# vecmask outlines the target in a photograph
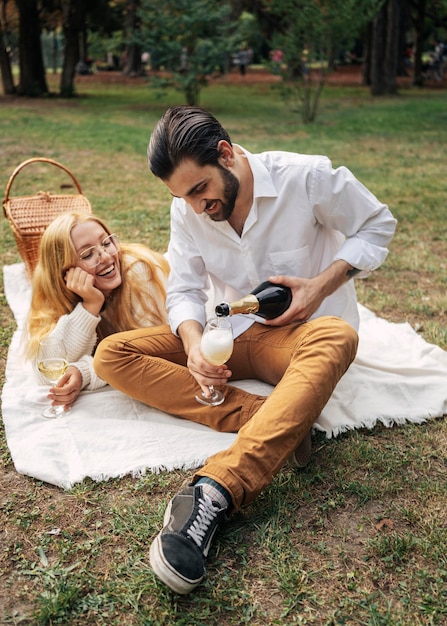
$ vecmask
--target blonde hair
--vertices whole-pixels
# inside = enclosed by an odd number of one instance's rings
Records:
[[[77,265],[79,260],[71,238],[71,231],[77,224],[93,221],[103,227],[107,234],[113,234],[108,226],[98,217],[92,214],[74,213],[65,213],[54,220],[46,229],[41,239],[38,262],[32,280],[32,295],[28,321],[28,341],[25,351],[28,357],[35,358],[40,339],[52,331],[61,316],[71,313],[81,299],[78,295],[68,289],[64,279],[65,272],[71,267]],[[112,333],[147,326],[165,324],[167,317],[165,306],[166,292],[165,284],[169,271],[169,265],[164,256],[141,244],[121,243],[119,253],[122,282],[112,293],[107,300],[107,305],[101,315],[101,321],[98,325],[97,332],[99,340]],[[130,270],[137,264],[144,264],[145,274]],[[143,317],[146,323],[141,323]]]

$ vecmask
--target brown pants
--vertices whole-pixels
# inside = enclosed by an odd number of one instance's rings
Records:
[[[322,317],[300,325],[292,324],[281,327],[271,327],[256,323],[235,340],[234,351],[227,365],[232,372],[232,380],[258,379],[276,386],[269,397],[258,396],[229,385],[220,388],[225,393],[225,402],[216,408],[200,405],[194,397],[201,389],[186,367],[187,358],[181,340],[173,334],[168,326],[148,328],[111,335],[100,343],[95,354],[94,364],[97,374],[115,388],[146,404],[179,417],[204,424],[216,430],[239,433],[231,447],[210,457],[196,475],[213,478],[228,490],[231,495],[235,509],[254,500],[278,472],[291,452],[297,447],[319,416],[339,380],[355,357],[358,341],[357,332],[348,324],[337,317]]]

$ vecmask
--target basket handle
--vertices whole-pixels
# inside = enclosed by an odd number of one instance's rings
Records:
[[[41,162],[50,164],[54,165],[58,167],[64,171],[70,176],[76,187],[78,191],[78,193],[82,195],[82,191],[80,186],[77,180],[73,174],[66,167],[60,163],[54,160],[48,158],[42,157],[34,157],[36,158],[31,158],[23,162],[18,166],[16,168],[10,177],[6,187],[4,200],[3,201],[5,204],[9,199],[9,194],[14,180],[21,170],[26,166],[32,163],[37,162]]]

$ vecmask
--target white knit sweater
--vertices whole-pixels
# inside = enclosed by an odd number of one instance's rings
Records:
[[[63,341],[67,352],[69,365],[73,365],[78,368],[82,376],[82,389],[94,390],[107,385],[102,379],[97,376],[93,368],[93,355],[98,339],[96,328],[101,320],[101,316],[95,316],[88,312],[80,301],[71,313],[61,316],[50,335]],[[147,293],[151,300],[159,304],[165,304],[159,302],[159,296],[155,291],[150,289],[151,283],[146,267],[141,261],[131,265],[128,272],[136,274],[138,279],[145,288],[141,290]],[[144,314],[137,302],[131,302],[130,306],[134,307],[134,312],[142,328],[154,325],[151,321],[144,318]],[[40,383],[48,386],[48,381],[39,373],[37,367],[34,367]],[[157,274],[165,281],[167,281],[160,269]]]

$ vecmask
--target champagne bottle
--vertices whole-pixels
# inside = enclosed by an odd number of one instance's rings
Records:
[[[241,299],[230,303],[221,303],[215,307],[215,312],[218,317],[226,316],[238,313],[253,313],[266,319],[272,319],[281,315],[290,305],[292,298],[292,294],[290,288],[286,286],[265,281],[256,287],[252,292]]]

